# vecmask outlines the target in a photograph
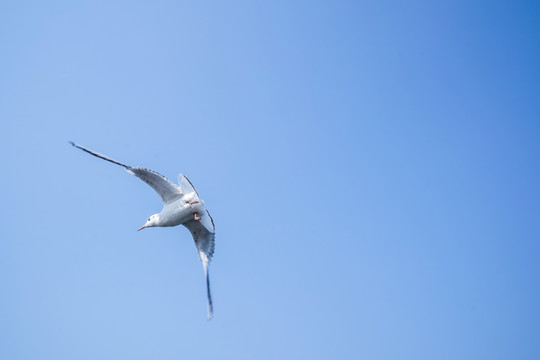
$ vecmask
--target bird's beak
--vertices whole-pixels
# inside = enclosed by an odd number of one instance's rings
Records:
[[[138,231],[139,231],[147,227],[145,226],[147,225],[144,225],[137,230]]]

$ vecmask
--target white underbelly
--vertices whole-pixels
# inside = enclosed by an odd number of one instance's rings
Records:
[[[167,205],[163,209],[160,214],[160,217],[162,224],[161,226],[176,226],[184,223],[193,219],[194,217],[194,213],[202,214],[204,210],[204,206],[200,203],[192,205],[187,203],[181,200],[177,200],[177,201]]]

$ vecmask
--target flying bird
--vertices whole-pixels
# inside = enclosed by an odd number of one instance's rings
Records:
[[[70,144],[92,155],[120,166],[124,167],[127,172],[139,178],[155,190],[161,198],[163,205],[161,212],[150,216],[145,223],[138,231],[151,227],[170,227],[182,224],[191,232],[201,261],[203,266],[206,279],[208,311],[208,320],[213,317],[213,307],[210,289],[209,272],[209,263],[214,252],[215,240],[215,228],[213,220],[197,192],[188,178],[182,174],[178,175],[179,186],[175,184],[167,178],[157,172],[145,168],[128,166],[109,157],[86,148],[71,141]]]

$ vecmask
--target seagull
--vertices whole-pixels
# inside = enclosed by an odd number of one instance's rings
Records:
[[[208,266],[214,252],[215,240],[215,226],[212,218],[189,179],[183,174],[178,175],[179,186],[175,184],[167,178],[157,172],[145,168],[128,166],[102,154],[96,152],[70,141],[70,144],[92,155],[120,166],[124,167],[127,172],[139,178],[155,190],[161,198],[163,205],[161,212],[150,216],[145,223],[138,231],[151,227],[167,227],[176,226],[181,224],[187,228],[192,234],[198,254],[203,266],[206,279],[207,293],[208,321],[213,317],[213,308],[211,296]]]

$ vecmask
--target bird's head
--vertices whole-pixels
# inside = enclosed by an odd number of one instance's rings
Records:
[[[151,215],[143,226],[138,229],[138,231],[148,227],[152,227],[157,226],[159,219],[159,214],[153,214],[155,215]]]

